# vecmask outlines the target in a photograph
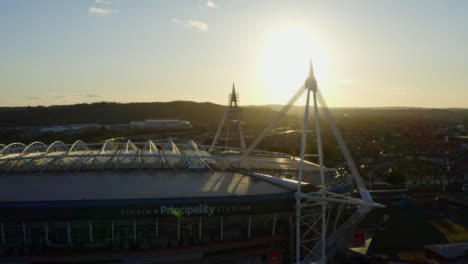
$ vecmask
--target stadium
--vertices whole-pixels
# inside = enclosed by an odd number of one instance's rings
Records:
[[[91,261],[141,263],[310,263],[316,261],[324,262],[339,248],[345,246],[343,240],[373,207],[381,206],[374,203],[361,180],[342,138],[323,101],[322,108],[328,119],[349,167],[351,173],[341,173],[335,168],[325,168],[319,144],[319,165],[305,160],[305,141],[303,136],[301,158],[286,154],[254,149],[277,121],[303,93],[307,92],[306,116],[304,123],[304,135],[307,130],[310,92],[314,95],[315,112],[321,97],[312,74],[305,84],[255,141],[246,148],[242,135],[242,128],[237,109],[237,96],[234,89],[227,109],[211,145],[201,145],[193,141],[151,140],[140,142],[109,140],[103,143],[85,143],[79,140],[70,145],[57,141],[49,145],[37,141],[31,144],[14,143],[0,148],[0,197],[1,259],[8,261],[78,263]],[[240,147],[216,146],[217,139],[232,110],[236,110],[227,125],[228,135],[231,123],[239,127]],[[317,143],[321,144],[319,123],[316,119]]]

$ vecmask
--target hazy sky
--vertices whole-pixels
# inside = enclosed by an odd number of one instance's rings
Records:
[[[305,80],[309,58],[313,57],[320,86],[330,106],[413,106],[436,107],[468,107],[468,1],[415,1],[381,1],[377,0],[359,1],[226,1],[180,1],[70,0],[42,1],[2,0],[0,6],[0,106],[67,104],[85,102],[108,101],[126,102],[188,100],[226,104],[233,80],[240,95],[241,104],[284,104]]]

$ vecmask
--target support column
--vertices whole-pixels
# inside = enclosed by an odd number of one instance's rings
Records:
[[[318,110],[318,106],[316,94],[316,91],[314,91],[313,94],[314,109],[315,121],[316,130],[317,146],[319,159],[320,171],[320,176],[322,188],[325,188],[325,180],[324,171],[323,152],[322,141],[321,132],[320,119]]]
[[[70,223],[71,222],[67,221],[67,233],[68,243],[70,247],[72,246],[71,233],[71,228]]]
[[[321,191],[326,192],[326,185],[324,173],[323,152],[322,139],[321,134],[320,119],[318,110],[317,95],[316,96],[317,91],[316,88],[313,92],[314,112],[315,117],[316,133],[318,153],[319,158],[320,172],[320,177],[321,181],[322,189]],[[322,215],[321,213],[322,221],[321,244],[321,263],[326,264],[326,209],[327,203],[322,201],[321,205],[322,209]],[[325,196],[325,194],[322,195]]]
[[[157,239],[159,236],[159,223],[158,218],[156,218],[155,227],[155,232]]]
[[[209,152],[213,151],[216,144],[216,143],[226,119],[230,111],[230,105],[228,105],[224,113],[220,123],[218,127],[217,131],[213,139],[213,141],[210,147]]]
[[[292,218],[292,214],[290,214],[289,218],[290,236],[290,253],[289,257],[290,259],[290,263],[293,264],[294,258],[294,227]]]
[[[93,242],[93,235],[92,222],[93,221],[89,220],[89,231],[90,241],[91,247],[94,247]]]
[[[44,225],[45,237],[46,244],[48,247],[49,243],[49,235],[48,237],[49,231],[49,227],[47,221],[44,221]]]
[[[203,217],[199,216],[199,241],[203,240],[202,239],[202,218]]]
[[[301,227],[300,229],[301,223],[301,198],[299,195],[301,191],[301,187],[302,179],[304,164],[304,158],[306,146],[308,125],[309,111],[310,93],[310,89],[307,89],[306,103],[304,117],[304,121],[302,137],[301,143],[300,162],[297,191],[296,194],[296,264],[300,264],[300,260],[301,254],[300,255],[301,247]]]
[[[274,218],[273,222],[272,235],[275,235],[275,230],[277,217],[277,213],[274,213]]]
[[[4,230],[4,224],[2,223],[0,223],[0,227],[2,238],[2,244],[5,245],[6,243],[5,235]]]
[[[325,202],[323,202],[321,206],[322,208],[322,216],[321,214],[322,220],[322,224],[321,243],[321,262],[322,264],[326,264],[326,234],[327,230],[326,225],[326,209],[327,203]]]
[[[180,219],[181,218],[177,217],[177,236],[179,242],[180,240]]]
[[[224,220],[222,215],[221,217],[220,232],[220,239],[222,242],[223,238],[223,228]]]
[[[237,95],[236,95],[235,108],[236,115],[237,121],[236,121],[238,128],[238,132],[240,139],[240,146],[243,150],[244,149],[246,148],[242,125],[240,118],[240,112],[239,114],[240,109],[238,108],[237,99]]]
[[[300,219],[301,211],[300,206],[301,208],[300,199],[302,199],[298,196],[298,192],[296,195],[296,242],[295,240],[296,246],[296,264],[300,264],[300,253],[301,247],[300,242],[301,244],[301,238]]]
[[[231,119],[228,119],[227,122],[226,138],[225,143],[225,147],[228,147],[228,144],[230,133]],[[228,118],[230,117],[229,115]]]
[[[25,245],[26,245],[28,241],[27,241],[26,226],[24,222],[22,222],[23,231],[24,241]]]
[[[250,240],[251,236],[251,229],[252,215],[249,215],[248,222],[248,237]]]
[[[111,229],[112,241],[113,245],[115,242],[114,227],[114,221],[112,218],[111,223]]]
[[[136,226],[136,220],[137,219],[133,218],[133,235],[135,245],[137,241]]]

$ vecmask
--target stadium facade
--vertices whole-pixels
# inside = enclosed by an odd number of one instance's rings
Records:
[[[59,142],[47,145],[38,142],[28,145],[12,144],[0,150],[2,175],[0,179],[0,212],[3,250],[6,255],[13,253],[38,255],[65,252],[109,252],[146,251],[220,244],[230,241],[247,242],[260,238],[283,236],[290,232],[291,221],[294,216],[294,195],[297,182],[280,176],[288,172],[293,174],[298,171],[299,161],[290,156],[280,153],[254,152],[243,161],[249,168],[232,169],[233,164],[240,161],[240,155],[233,155],[235,148],[215,147],[217,155],[207,153],[212,146],[199,146],[192,142],[175,143],[171,141],[137,143],[108,141],[103,144],[87,144],[80,141],[70,145]],[[339,176],[335,170],[329,170],[329,180],[343,192],[349,192],[352,186],[347,178]],[[306,162],[305,171],[311,180],[317,177],[318,165]],[[282,243],[289,242],[289,237],[277,241]],[[270,248],[269,242],[265,240],[265,250]],[[277,245],[279,250],[286,245]],[[68,259],[65,254],[61,260]]]

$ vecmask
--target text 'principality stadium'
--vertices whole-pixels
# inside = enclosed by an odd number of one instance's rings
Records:
[[[228,105],[211,145],[202,145],[192,141],[161,140],[140,142],[109,140],[101,144],[78,141],[73,144],[65,144],[58,141],[49,145],[39,142],[28,144],[16,143],[0,148],[0,196],[1,248],[2,260],[40,263],[78,263],[91,261],[141,263],[324,263],[339,249],[345,247],[350,233],[372,208],[381,206],[375,203],[363,183],[317,85],[311,66],[310,75],[306,82],[258,137],[249,146],[245,144],[238,108],[237,96],[234,87]],[[260,142],[303,93],[306,93],[306,104],[300,157],[255,149]],[[319,110],[328,122],[349,169],[348,173],[324,167]],[[312,93],[318,154],[306,154],[310,94]],[[224,128],[228,136],[236,125],[240,148],[233,147],[223,146],[215,145]],[[305,161],[305,157],[318,157],[318,164]],[[273,258],[281,262],[271,262]]]

